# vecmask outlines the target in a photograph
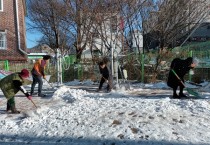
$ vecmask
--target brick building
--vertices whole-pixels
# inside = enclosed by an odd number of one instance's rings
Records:
[[[25,25],[26,5],[26,1],[24,0],[0,0],[0,61],[5,60],[19,62],[23,62],[27,60],[26,45],[26,32]]]

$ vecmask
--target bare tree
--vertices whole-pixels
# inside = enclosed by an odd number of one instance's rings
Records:
[[[160,70],[159,66],[161,62],[167,55],[169,50],[174,47],[184,43],[188,36],[206,17],[208,13],[208,5],[207,0],[201,0],[197,1],[193,0],[175,0],[177,1],[169,0],[149,0],[131,1],[133,0],[127,1],[118,1],[117,5],[120,10],[120,13],[124,20],[124,30],[123,32],[124,40],[129,48],[133,46],[129,43],[128,34],[131,33],[134,39],[136,39],[135,43],[138,43],[137,38],[138,36],[133,31],[138,30],[142,32],[144,36],[144,51],[149,51],[152,43],[156,43],[158,47],[157,51],[156,65],[154,65],[154,69],[153,75],[155,79]],[[140,45],[136,44],[140,55]]]
[[[158,0],[155,6],[156,7],[156,11],[150,12],[150,13],[149,17],[145,17],[145,23],[144,30],[146,34],[150,34],[153,40],[157,41],[159,43],[159,47],[157,56],[156,63],[154,70],[154,75],[156,78],[158,71],[158,69],[159,65],[163,59],[165,54],[167,53],[167,48],[172,48],[180,44],[187,36],[196,26],[203,22],[203,21],[206,17],[208,13],[207,1],[205,0],[196,1],[194,0],[178,0],[174,1],[170,0]]]
[[[96,0],[85,0],[87,1],[79,0],[63,0],[66,6],[66,9],[68,9],[68,17],[66,20],[71,28],[71,32],[76,40],[74,44],[76,48],[77,54],[77,58],[80,59],[83,51],[92,40],[92,36],[93,32],[91,30],[94,23],[93,22],[95,18],[95,14],[94,12],[96,8],[97,10],[97,4],[100,2]]]
[[[127,36],[132,33],[134,39],[138,39],[134,32],[137,30],[143,33],[144,37],[144,50],[148,51],[152,42],[157,42],[159,46],[157,53],[157,59],[154,71],[155,77],[158,72],[158,67],[163,57],[169,48],[176,46],[183,42],[187,36],[198,24],[202,22],[207,13],[207,7],[206,0],[175,0],[177,1],[169,0],[111,0],[53,0],[55,1],[47,0],[29,0],[28,5],[29,12],[28,15],[31,20],[35,25],[32,27],[39,30],[44,35],[43,40],[48,43],[49,46],[55,49],[58,48],[64,49],[65,48],[69,48],[72,43],[75,45],[78,60],[80,59],[83,51],[87,46],[92,52],[97,49],[101,51],[105,55],[109,55],[111,48],[120,48],[122,51],[127,43],[127,47],[132,47]],[[140,46],[138,41],[135,42],[140,55]]]
[[[62,54],[65,54],[66,50],[69,50],[71,45],[74,41],[69,41],[72,39],[72,35],[69,32],[70,29],[65,20],[66,18],[66,14],[67,14],[64,3],[63,3],[59,0],[52,0],[54,1],[48,0],[35,0],[37,1],[32,0],[28,0],[27,2],[28,10],[28,17],[31,21],[30,25],[30,29],[35,29],[39,31],[39,32],[43,34],[43,38],[39,42],[42,43],[49,45],[54,51],[58,48],[60,49]]]

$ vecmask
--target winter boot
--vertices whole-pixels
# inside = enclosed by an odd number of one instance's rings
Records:
[[[16,105],[12,105],[11,108],[12,113],[15,114],[19,114],[21,112],[19,111],[18,111],[15,106]]]
[[[11,111],[11,107],[9,103],[7,103],[7,107],[6,110],[7,112]]]
[[[110,93],[111,89],[109,83],[106,88],[108,93],[109,91]]]
[[[30,93],[31,97],[32,96],[38,95],[38,93]]]
[[[107,89],[107,93],[111,92],[111,90],[108,86]]]
[[[175,99],[180,99],[180,95],[179,97],[176,93],[174,94],[173,94],[172,98]]]
[[[39,97],[46,97],[48,95],[42,94],[38,94]]]
[[[96,92],[101,92],[102,90],[101,89],[97,89]]]
[[[185,94],[181,93],[179,93],[179,97],[182,98],[187,98],[187,96]]]

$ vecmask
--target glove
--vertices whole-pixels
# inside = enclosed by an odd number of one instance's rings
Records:
[[[43,78],[46,79],[46,76],[44,74]]]
[[[27,97],[30,101],[32,98],[32,96],[30,95]]]

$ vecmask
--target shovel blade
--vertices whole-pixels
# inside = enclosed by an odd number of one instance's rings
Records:
[[[199,93],[192,89],[188,88],[186,89],[188,93],[196,97],[201,97],[201,95]]]

